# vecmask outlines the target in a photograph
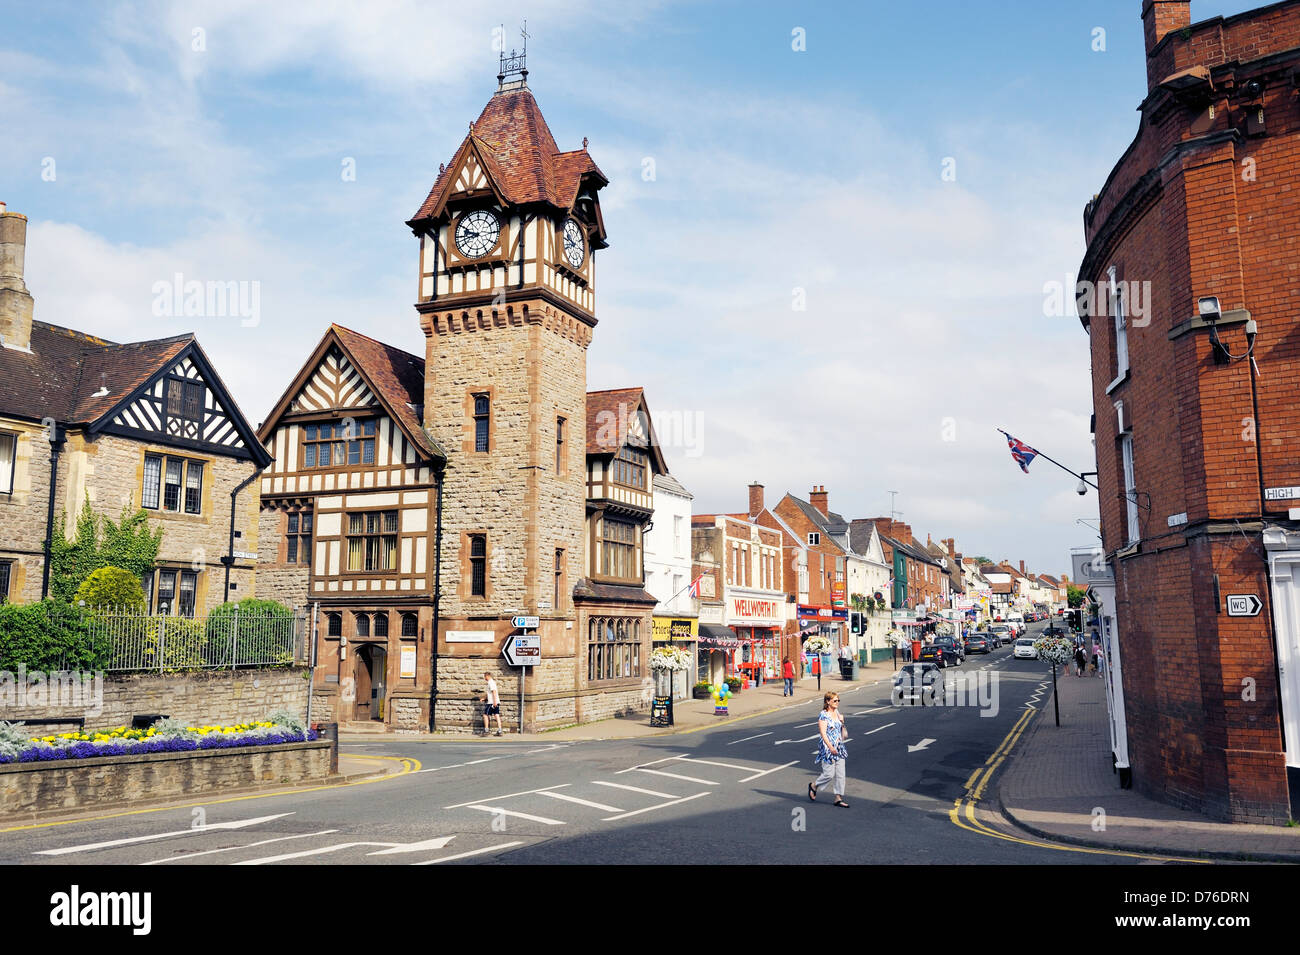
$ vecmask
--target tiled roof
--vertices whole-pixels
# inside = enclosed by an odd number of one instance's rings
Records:
[[[588,392],[586,398],[586,445],[588,454],[613,454],[621,449],[622,427],[609,428],[610,421],[619,422],[623,418],[634,413],[641,404],[643,393],[642,388],[628,388]]]
[[[416,222],[430,218],[439,211],[463,155],[472,147],[483,158],[485,168],[505,200],[514,204],[544,202],[563,210],[571,209],[577,195],[582,176],[589,173],[608,181],[584,149],[560,152],[531,92],[525,88],[496,93],[488,102],[452,159],[437,179],[428,196],[411,221]]]
[[[693,499],[693,495],[675,478],[669,473],[655,475],[653,482],[654,490],[662,489],[670,493]]]
[[[424,401],[425,365],[424,359],[340,325],[334,324],[330,326],[335,332],[340,342],[356,362],[359,370],[399,421],[406,433],[413,438],[425,453],[434,457],[445,458],[445,453],[422,429],[420,410]]]
[[[30,352],[0,347],[0,412],[29,420],[40,420],[48,416],[71,425],[94,423],[164,367],[195,340],[193,334],[136,343],[120,344],[39,321],[32,321]]]

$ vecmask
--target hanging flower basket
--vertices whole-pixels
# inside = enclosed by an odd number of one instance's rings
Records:
[[[649,662],[651,670],[656,671],[676,672],[683,671],[689,668],[692,662],[690,652],[684,649],[669,647],[660,647],[654,649],[651,653]]]
[[[1058,665],[1064,665],[1074,658],[1075,650],[1075,645],[1070,639],[1062,637],[1044,637],[1034,642],[1033,646],[1041,660]]]

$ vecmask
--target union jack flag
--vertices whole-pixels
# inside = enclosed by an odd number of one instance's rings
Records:
[[[700,584],[705,574],[701,574],[691,582],[688,588],[689,597],[697,599],[700,597]]]
[[[1002,430],[1002,432],[1006,437],[1013,458],[1025,473],[1028,473],[1028,465],[1032,462],[1039,452]]]

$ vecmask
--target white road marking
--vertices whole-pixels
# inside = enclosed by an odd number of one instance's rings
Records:
[[[454,839],[454,835],[397,845],[377,852],[368,853],[368,855],[381,855],[402,854],[439,849],[444,847]]]
[[[650,766],[669,761],[674,760],[685,754],[679,754],[676,756],[672,756],[650,762],[638,764],[632,767],[614,772],[617,775],[639,770],[646,766]]]
[[[595,784],[639,793],[665,799],[677,798],[671,794],[667,794],[638,787],[617,783],[596,780],[592,782]]]
[[[261,865],[316,855],[322,855],[345,849],[360,847],[381,847],[390,848],[399,844],[363,841],[342,843],[299,852],[239,861],[232,864],[241,866],[248,865]]]
[[[896,725],[898,724],[892,722],[867,732],[862,735],[871,735],[875,733]]]
[[[766,733],[759,734],[730,742],[726,745],[734,745],[754,739],[760,738],[774,734],[770,731]]]
[[[212,831],[220,831],[240,829],[285,817],[295,813],[288,812],[272,815],[228,822],[208,824],[198,828],[192,828],[113,840],[103,842],[36,851],[34,854],[55,856],[143,842],[179,836],[190,836]]]
[[[682,797],[674,800],[637,810],[622,813],[618,815],[609,817],[605,817],[603,821],[614,821],[626,818],[643,813],[664,808],[709,795],[707,791],[690,796]]]
[[[795,743],[806,742],[811,740],[820,738],[820,734],[812,734],[812,735],[796,740],[792,740],[788,739],[774,742],[774,745],[780,745],[788,743]]]
[[[525,844],[521,841],[513,841],[499,845],[482,848],[435,859],[412,863],[416,865],[430,865],[499,851]]]
[[[803,724],[799,724],[793,727],[796,729],[801,728],[805,728],[809,726],[817,725],[820,720],[816,720],[808,723]]]
[[[860,711],[852,715],[857,716],[872,714],[893,709],[892,705],[887,705],[868,710]]]
[[[738,782],[743,783],[797,764],[800,761],[796,760],[787,763],[783,765],[755,773],[738,781]]]
[[[657,770],[651,769],[641,769],[640,771],[662,776],[709,785],[719,785],[715,781]]]
[[[497,814],[519,818],[547,825],[565,825],[563,821],[529,814],[481,804],[473,804],[465,807],[497,815]]]
[[[257,847],[277,842],[335,833],[340,830],[328,829],[316,832],[304,833],[264,840],[245,845],[231,846],[157,859],[142,863],[140,865],[156,865],[224,852]]]
[[[564,801],[582,805],[608,812],[622,812],[621,808],[615,807],[557,792],[544,792],[541,795]]]
[[[702,764],[745,771],[752,771],[753,767],[740,765],[729,763],[725,763],[696,758],[692,757],[682,756],[681,760],[697,764]]]
[[[559,784],[532,790],[518,792],[499,796],[487,797],[492,800],[501,800],[523,795],[533,794],[553,789],[564,788],[570,784]],[[446,809],[463,808],[481,800],[472,800],[468,802],[444,807]]]
[[[919,751],[928,748],[930,744],[936,742],[937,740],[929,738],[924,738],[917,744],[909,744],[907,748],[909,753]]]

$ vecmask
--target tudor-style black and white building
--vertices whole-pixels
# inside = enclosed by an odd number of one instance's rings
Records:
[[[69,535],[86,500],[99,513],[116,520],[123,508],[143,508],[163,534],[157,565],[142,581],[150,610],[198,616],[225,600],[253,595],[255,561],[233,555],[256,553],[258,499],[250,480],[271,460],[193,334],[122,344],[32,319],[33,306],[22,277],[26,217],[0,209],[0,258],[18,267],[0,276],[0,599],[28,603],[49,591],[45,542],[48,517],[64,514]]]

